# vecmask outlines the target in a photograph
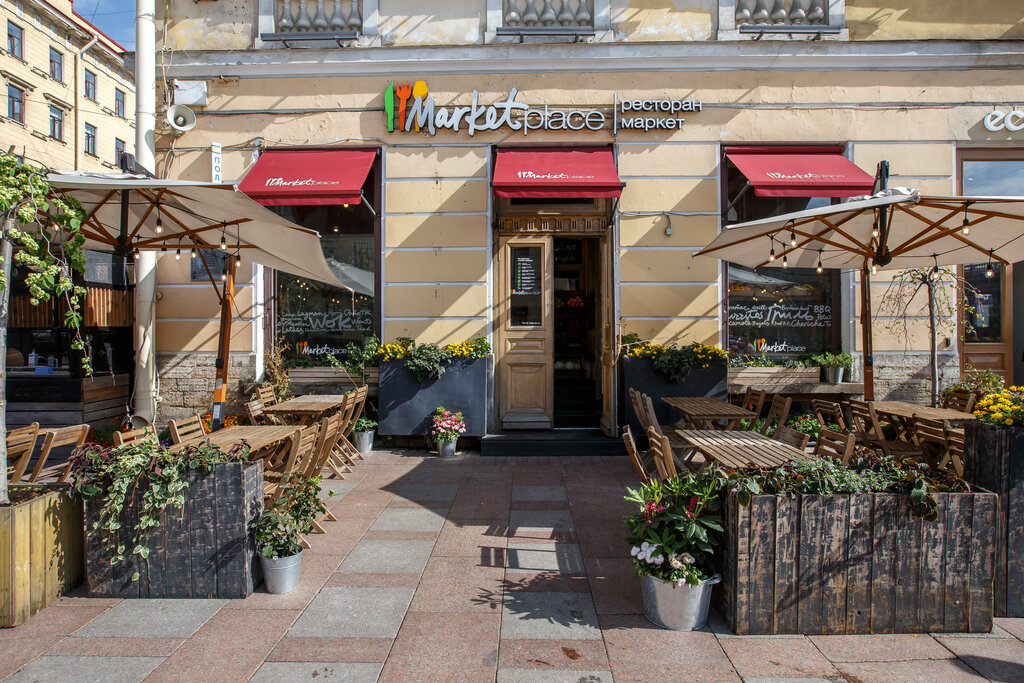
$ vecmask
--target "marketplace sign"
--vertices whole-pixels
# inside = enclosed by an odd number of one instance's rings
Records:
[[[556,109],[546,105],[539,107],[516,101],[518,90],[513,87],[506,98],[489,104],[480,104],[478,91],[474,91],[469,106],[438,106],[424,81],[416,81],[414,85],[389,83],[384,94],[388,132],[406,132],[417,131],[435,135],[438,129],[447,129],[457,132],[464,128],[471,137],[478,131],[498,130],[504,128],[528,135],[531,130],[584,130],[599,131],[609,128],[608,116],[601,109]],[[685,120],[679,113],[702,111],[702,102],[693,100],[620,100],[616,94],[613,101],[610,127],[614,136],[619,129],[640,130],[677,130],[682,128]]]

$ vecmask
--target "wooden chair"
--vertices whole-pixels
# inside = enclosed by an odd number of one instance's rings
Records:
[[[848,463],[855,450],[856,442],[856,436],[851,433],[844,434],[827,429],[821,429],[813,452],[817,457],[830,457],[838,460],[844,464]]]
[[[624,427],[622,437],[632,464],[638,476],[643,483],[649,483],[650,477],[647,472],[647,468],[637,447],[629,426]]]
[[[205,435],[206,432],[202,421],[200,415],[197,414],[191,417],[179,420],[169,420],[169,427],[170,434],[173,444],[178,444],[189,439]]]
[[[343,436],[347,442],[351,434],[354,429],[356,421],[362,416],[368,395],[369,388],[365,383],[352,391],[353,397],[353,406],[347,424],[343,425]],[[353,446],[352,451],[353,457],[364,461],[365,457]]]
[[[805,451],[807,447],[810,437],[808,435],[780,424],[776,429],[772,437],[773,439],[792,446],[801,451]]]
[[[345,473],[351,472],[351,466],[355,466],[356,460],[361,456],[348,438],[357,419],[355,410],[360,407],[359,398],[353,390],[345,395],[345,399],[341,406],[335,414],[340,418],[337,422],[337,433],[331,453],[326,462],[330,472],[328,476],[343,479]]]
[[[84,443],[88,435],[90,428],[86,423],[62,428],[45,431],[39,457],[35,466],[28,480],[29,483],[54,481],[63,482],[68,480],[70,473],[70,463],[46,467],[45,465],[53,449],[64,446],[72,446],[76,448]]]
[[[947,447],[946,457],[937,464],[938,469],[943,470],[948,470],[951,465],[953,470],[957,475],[962,477],[964,473],[965,430],[951,428],[947,422],[945,425]]]
[[[663,481],[669,477],[673,477],[677,475],[677,470],[673,459],[672,448],[668,438],[662,434],[652,425],[648,430],[648,437],[650,445],[650,451],[660,478]]]
[[[272,387],[265,385],[259,386],[258,395],[258,400],[261,401],[264,406],[276,405],[278,402],[276,395]]]
[[[779,426],[784,426],[790,410],[792,402],[792,398],[775,395],[768,413],[765,418],[765,422],[759,433],[766,435],[776,419]]]
[[[977,397],[974,392],[964,389],[958,389],[946,395],[943,400],[943,407],[967,413],[972,412]]]
[[[18,482],[25,472],[33,454],[39,430],[39,423],[34,421],[31,425],[7,431],[6,443],[7,447],[8,477],[9,482]]]
[[[305,470],[306,476],[314,476],[320,474],[331,457],[332,451],[340,434],[340,427],[343,416],[339,411],[320,421],[319,435],[316,446]],[[313,530],[318,533],[325,533],[320,523],[324,521],[337,521],[336,517],[328,510],[313,521]]]
[[[849,405],[851,420],[850,428],[859,443],[867,447],[879,449],[887,456],[891,456],[900,459],[910,458],[915,459],[921,456],[921,449],[915,444],[901,440],[889,440],[885,438],[873,404],[869,402],[853,399],[849,399]]]
[[[245,404],[245,415],[249,418],[249,422],[255,425],[267,424],[267,417],[263,410],[263,401],[256,401],[250,401]]]
[[[319,437],[319,424],[314,424],[302,428],[298,428],[291,438],[289,447],[279,450],[264,460],[264,485],[265,509],[274,505],[282,494],[282,483],[291,472],[302,471],[301,466],[311,458]]]
[[[114,432],[113,437],[114,446],[118,446],[141,439],[148,439],[153,441],[157,441],[157,434],[153,425],[148,425],[142,428],[125,432]]]
[[[944,420],[933,418],[928,418],[915,413],[913,416],[914,438],[921,450],[925,460],[930,467],[937,470],[947,466],[951,459],[950,452],[950,445],[948,437],[948,423]]]
[[[828,424],[834,424],[839,426],[842,431],[848,431],[841,404],[838,402],[821,399],[813,399],[811,402],[812,408],[822,428],[828,428]]]
[[[760,415],[761,411],[766,400],[767,395],[766,391],[748,388],[742,400],[739,405],[743,408],[755,414],[751,420],[752,429]]]

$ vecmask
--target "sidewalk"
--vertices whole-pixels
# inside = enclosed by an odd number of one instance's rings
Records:
[[[0,630],[0,678],[13,681],[437,681],[562,682],[801,680],[897,681],[1024,680],[1024,619],[998,619],[992,634],[969,636],[928,635],[736,637],[715,618],[703,632],[679,633],[658,629],[645,620],[621,520],[630,508],[622,499],[623,486],[636,480],[626,458],[460,458],[450,462],[414,453],[372,453],[346,481],[327,481],[336,492],[330,504],[339,521],[327,524],[327,534],[309,537],[313,548],[304,553],[300,588],[284,597],[258,593],[245,600],[189,600],[123,601],[67,597],[15,629]]]

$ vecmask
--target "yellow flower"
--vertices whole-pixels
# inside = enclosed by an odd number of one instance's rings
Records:
[[[1009,426],[1013,424],[1013,420],[1009,418],[1008,417],[1005,421],[1005,424]]]

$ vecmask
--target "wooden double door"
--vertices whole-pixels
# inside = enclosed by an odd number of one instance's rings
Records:
[[[497,369],[495,387],[500,429],[505,430],[555,428],[556,373],[555,258],[554,235],[498,235],[495,253],[496,280],[494,301]],[[614,284],[610,241],[606,236],[582,238],[598,242],[597,284],[594,299],[595,315],[596,356],[593,360],[600,396],[600,414],[595,416],[595,425],[612,437],[616,431],[615,416],[617,407],[615,401],[617,327],[614,323]]]

